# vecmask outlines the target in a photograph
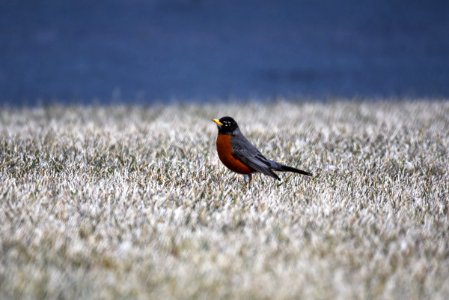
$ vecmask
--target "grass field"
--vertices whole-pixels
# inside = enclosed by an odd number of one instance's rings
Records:
[[[290,103],[282,101],[274,104],[247,104],[241,109],[236,105],[179,105],[147,107],[56,107],[25,109],[1,109],[0,114],[0,298],[165,298],[318,299],[350,298],[449,299],[449,102],[426,101],[370,102],[337,101],[330,103]],[[313,172],[312,178],[281,172],[281,183],[260,174],[255,176],[249,190],[242,177],[227,170],[219,161],[215,150],[216,126],[209,119],[231,114],[239,123],[242,131],[268,157]]]

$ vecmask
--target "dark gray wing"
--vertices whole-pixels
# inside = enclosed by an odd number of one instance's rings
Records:
[[[253,145],[241,134],[234,135],[232,138],[233,155],[244,163],[251,167],[253,169],[264,174],[280,180],[280,178],[271,170],[274,168],[276,163],[264,157],[257,148]]]

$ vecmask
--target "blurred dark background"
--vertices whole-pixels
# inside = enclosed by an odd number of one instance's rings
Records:
[[[449,1],[409,1],[389,0],[367,1],[354,0],[344,1],[324,0],[320,1],[226,0],[161,0],[149,1],[137,0],[79,1],[45,0],[11,1],[0,0],[0,104],[29,104],[54,102],[73,103],[147,102],[176,100],[189,101],[204,101],[221,98],[247,99],[254,96],[269,100],[275,97],[313,97],[318,99],[329,97],[449,97]]]

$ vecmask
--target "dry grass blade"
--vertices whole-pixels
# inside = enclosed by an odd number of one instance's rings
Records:
[[[449,181],[449,103],[427,101],[365,102],[247,104],[243,106],[192,105],[142,108],[136,107],[56,107],[0,111],[0,298],[221,298],[253,298],[276,299],[309,298],[449,298],[449,221],[448,217]],[[314,178],[281,173],[282,184],[260,175],[254,176],[252,188],[248,191],[242,177],[227,171],[218,160],[215,149],[216,128],[209,118],[234,115],[245,135],[255,143],[266,156],[314,172]]]

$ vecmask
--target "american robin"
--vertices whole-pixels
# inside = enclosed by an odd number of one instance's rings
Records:
[[[278,180],[281,180],[274,171],[294,172],[304,175],[311,176],[311,173],[288,166],[282,164],[272,160],[265,158],[257,148],[247,140],[241,132],[237,123],[234,119],[228,116],[211,120],[216,123],[218,128],[218,134],[216,142],[217,150],[220,160],[226,167],[235,172],[249,177],[249,184],[251,181],[251,174],[254,173],[259,172],[272,177]]]

